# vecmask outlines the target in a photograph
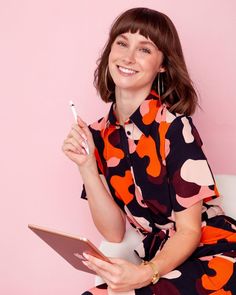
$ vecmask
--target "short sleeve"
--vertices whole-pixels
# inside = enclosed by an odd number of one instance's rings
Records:
[[[169,182],[171,203],[175,212],[181,211],[193,205],[202,199],[206,202],[219,196],[215,183],[214,178],[206,157],[202,149],[202,141],[195,126],[194,125],[191,117],[183,116],[178,116],[171,124],[166,134],[165,144],[166,156],[166,165]]]
[[[84,183],[82,187],[81,198],[87,200],[87,197],[85,188]]]

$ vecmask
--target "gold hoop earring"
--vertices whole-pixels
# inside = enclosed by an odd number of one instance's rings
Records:
[[[161,72],[159,72],[158,75],[158,86],[157,84],[158,89],[158,93],[160,97],[161,99],[161,97],[164,92],[164,87],[163,78],[161,74]]]

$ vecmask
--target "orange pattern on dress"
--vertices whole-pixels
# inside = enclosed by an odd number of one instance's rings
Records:
[[[228,242],[232,242],[235,243],[236,241],[236,232],[233,232],[229,231],[219,228],[207,225],[202,228],[201,241],[201,243],[206,244],[214,244],[218,242],[218,241],[222,239],[226,239]]]
[[[221,289],[229,280],[233,273],[233,271],[234,263],[231,261],[227,259],[220,257],[214,257],[213,259],[209,261],[208,266],[210,268],[214,270],[216,274],[212,276],[205,274],[201,277],[203,287],[208,290],[216,291],[221,292],[221,293],[216,293],[217,294],[226,294],[228,293],[223,293],[225,291]],[[215,294],[215,293],[211,293],[211,294]]]
[[[231,291],[226,291],[222,289],[219,290],[209,294],[210,295],[233,295]]]
[[[107,161],[112,158],[123,159],[124,157],[124,152],[120,149],[113,146],[109,141],[109,135],[114,132],[115,128],[110,128],[107,130],[106,137],[105,135],[103,139],[104,141],[104,152],[103,154],[106,161]]]
[[[102,162],[100,158],[99,153],[96,147],[95,148],[94,152],[97,163],[99,168],[103,175],[104,175],[104,171]]]
[[[147,157],[149,158],[149,163],[146,170],[147,174],[153,177],[158,177],[160,174],[161,169],[161,165],[157,154],[157,148],[155,142],[151,136],[146,137],[146,136],[143,135],[140,139],[136,149],[136,151],[140,158]]]
[[[157,101],[153,100],[150,100],[148,104],[149,109],[149,113],[148,111],[147,113],[143,115],[142,120],[145,125],[148,125],[152,123],[156,115],[157,111],[157,109],[160,107],[157,105]]]
[[[115,191],[116,196],[120,199],[127,205],[134,197],[129,191],[129,188],[132,184],[133,186],[133,180],[131,172],[128,170],[127,169],[124,176],[115,175],[111,177],[111,181],[110,182]]]

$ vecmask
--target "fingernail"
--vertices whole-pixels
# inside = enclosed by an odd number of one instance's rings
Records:
[[[85,123],[81,118],[81,116],[80,118],[77,114],[77,118],[82,122]]]
[[[83,140],[82,143],[81,143],[84,148],[86,148],[87,145],[86,144]]]
[[[89,255],[85,253],[83,253],[83,256],[88,260],[89,259]]]
[[[87,261],[81,260],[84,265],[88,266],[88,265]]]

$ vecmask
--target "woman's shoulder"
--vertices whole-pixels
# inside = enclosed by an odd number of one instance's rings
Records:
[[[89,124],[89,127],[92,132],[97,132],[95,131],[101,132],[105,129],[108,123],[107,116],[108,118],[107,114],[106,116],[102,117],[95,121]]]
[[[105,131],[108,126],[109,122],[108,119],[108,115],[104,115],[106,116],[102,117],[95,121],[89,124],[89,126],[88,126],[93,137],[95,145],[98,147],[99,147],[103,146],[104,138]]]
[[[182,138],[183,137],[186,143],[190,143],[194,140],[200,145],[198,146],[202,146],[202,141],[198,131],[193,121],[192,117],[184,114],[172,112],[166,108],[164,106],[163,110],[163,114],[162,121],[164,123],[164,127],[165,133],[165,138],[169,140],[173,140]]]
[[[160,123],[165,123],[169,125],[184,118],[188,120],[190,119],[191,121],[191,117],[187,116],[187,115],[175,112],[170,110],[166,104],[162,104],[159,110],[158,111],[156,118],[156,121]]]
[[[168,108],[165,104],[163,104],[157,114],[156,121],[160,124],[159,128],[159,132],[164,132],[165,136],[166,137],[179,134],[182,133],[193,133],[191,132],[197,133],[197,130],[193,122],[193,121],[192,117],[185,114],[177,113],[170,110]]]

